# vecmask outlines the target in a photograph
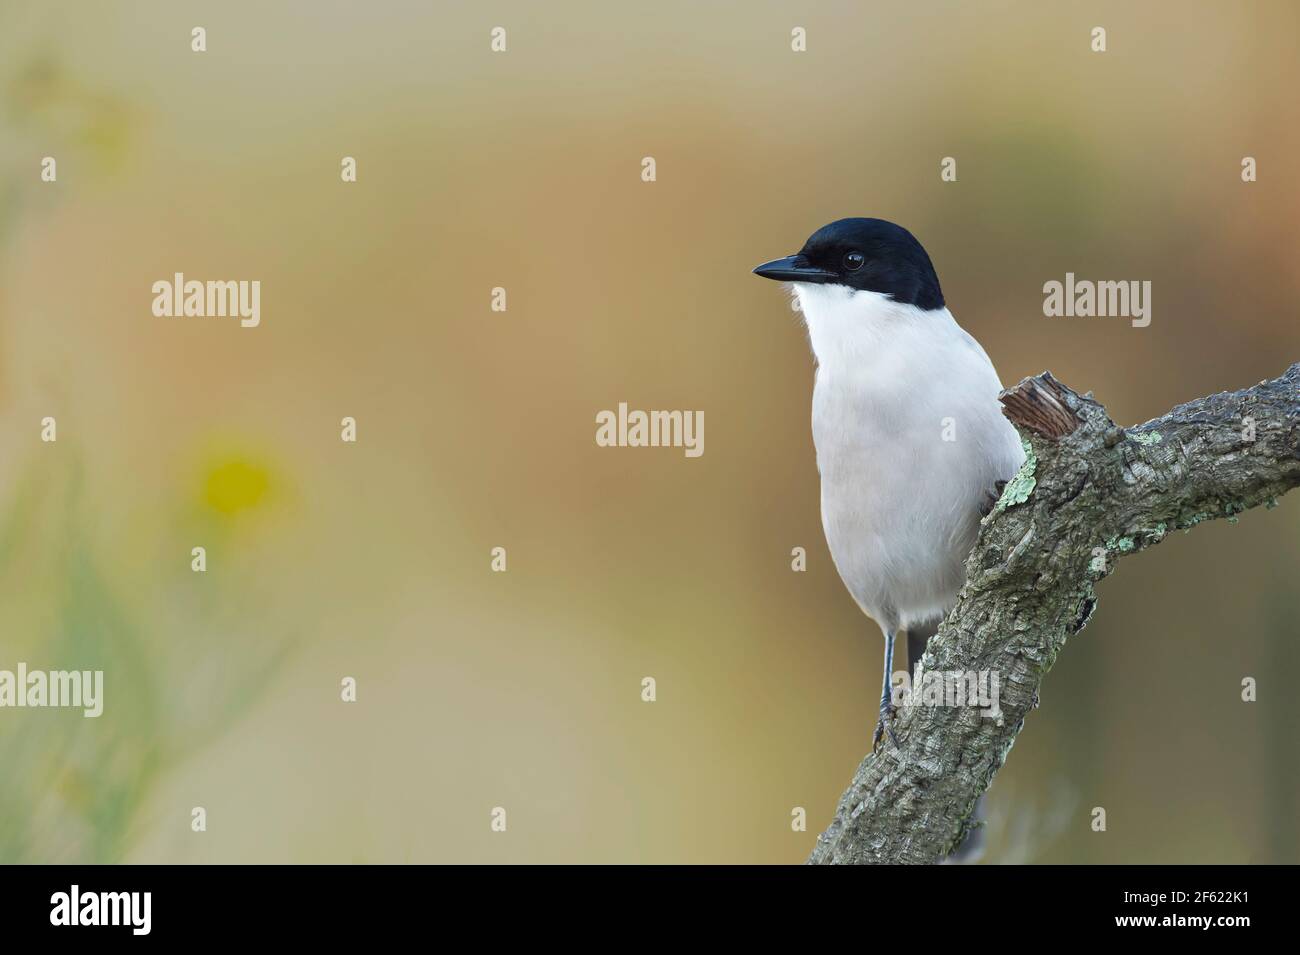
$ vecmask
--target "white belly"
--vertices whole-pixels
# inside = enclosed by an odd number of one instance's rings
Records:
[[[934,619],[950,607],[964,580],[964,562],[973,545],[980,518],[980,508],[997,480],[1006,478],[982,458],[954,446],[938,447],[938,429],[929,422],[913,421],[915,427],[935,432],[931,443],[904,434],[884,435],[870,433],[859,439],[824,428],[815,429],[821,486],[822,523],[829,547],[842,580],[862,609],[888,630]]]
[[[957,326],[945,309],[927,312],[886,302],[871,313],[826,317],[804,307],[819,365],[813,400],[813,432],[821,481],[822,522],[829,548],[842,579],[860,607],[888,631],[937,618],[951,606],[964,580],[964,565],[975,540],[982,508],[997,481],[1011,478],[1024,458],[1018,434],[1000,413],[998,376],[981,348]]]

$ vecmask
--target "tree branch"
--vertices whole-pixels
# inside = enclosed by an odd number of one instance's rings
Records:
[[[1096,603],[1094,584],[1111,572],[1120,558],[1158,543],[1170,532],[1267,504],[1300,483],[1300,362],[1281,377],[1242,391],[1212,395],[1177,407],[1162,417],[1130,429],[1118,428],[1091,395],[1080,396],[1045,372],[1002,393],[1004,412],[1025,439],[1027,461],[984,522],[967,565],[967,584],[922,658],[924,671],[990,672],[999,675],[1001,718],[989,718],[974,706],[903,706],[895,723],[899,747],[887,743],[863,761],[808,861],[816,864],[935,863],[963,840],[976,799],[985,792],[1038,700],[1038,689],[1068,637],[1085,627]]]

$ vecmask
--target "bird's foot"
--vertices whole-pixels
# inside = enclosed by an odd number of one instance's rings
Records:
[[[980,510],[981,517],[987,517],[992,511],[999,500],[1006,486],[1007,482],[1003,480],[995,482],[993,490],[987,493],[985,501]]]
[[[899,742],[892,725],[893,720],[896,714],[896,707],[887,703],[880,710],[880,717],[873,735],[872,753],[876,752],[886,732],[896,748],[900,746]]]

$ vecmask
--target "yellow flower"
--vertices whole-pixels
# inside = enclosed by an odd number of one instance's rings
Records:
[[[207,473],[204,486],[204,499],[207,504],[222,515],[229,516],[257,507],[267,495],[270,485],[270,473],[265,467],[241,458],[230,458],[214,465]]]

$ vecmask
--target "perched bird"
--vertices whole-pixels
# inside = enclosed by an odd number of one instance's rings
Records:
[[[905,628],[912,669],[964,581],[964,567],[982,518],[1025,458],[1019,435],[1000,412],[998,375],[980,344],[957,324],[947,307],[930,257],[909,231],[887,220],[847,217],[814,232],[798,253],[760,265],[752,271],[759,276],[791,284],[807,328],[817,367],[812,402],[812,429],[821,484],[821,522],[837,571],[859,607],[880,626],[885,639],[880,715],[873,737],[873,750],[886,730],[897,746],[892,724],[891,674],[896,633]]]

